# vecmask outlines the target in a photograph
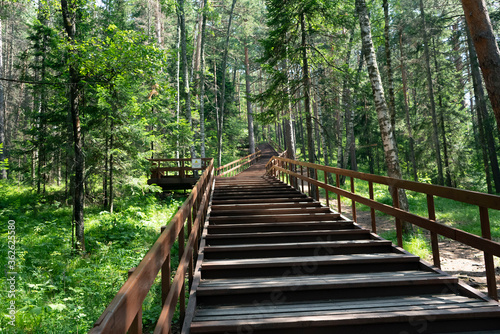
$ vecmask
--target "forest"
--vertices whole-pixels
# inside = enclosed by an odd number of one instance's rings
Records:
[[[36,251],[18,251],[20,264],[35,275],[18,284],[27,294],[23,303],[26,316],[15,321],[29,332],[43,332],[44,314],[71,308],[74,324],[59,326],[86,331],[107,302],[100,301],[84,312],[79,307],[93,297],[89,291],[72,291],[85,297],[58,295],[70,285],[69,272],[82,280],[86,270],[94,271],[97,285],[99,265],[91,254],[107,252],[112,262],[106,273],[123,270],[123,256],[132,264],[143,255],[154,236],[137,243],[134,234],[146,227],[131,221],[149,221],[156,229],[182,201],[182,193],[164,199],[153,196],[159,188],[145,184],[151,167],[147,158],[214,157],[217,167],[255,151],[256,144],[267,142],[286,151],[289,158],[353,170],[493,194],[500,194],[500,106],[499,69],[500,55],[497,46],[500,26],[500,5],[497,1],[419,0],[338,1],[316,0],[35,0],[0,0],[0,205],[2,265],[6,265],[8,221],[17,221],[17,234],[35,234],[22,241],[26,244],[47,236]],[[110,298],[124,274],[119,271],[119,278],[96,290]],[[45,253],[70,264],[49,269],[36,257],[46,260]],[[64,251],[49,247],[64,242]],[[125,248],[111,251],[113,242]],[[485,15],[464,15],[476,10]],[[84,261],[95,269],[83,269]],[[126,242],[135,244],[125,251]],[[483,35],[489,44],[480,43]]]

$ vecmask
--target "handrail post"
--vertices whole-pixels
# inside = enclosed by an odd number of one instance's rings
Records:
[[[165,302],[170,289],[171,281],[170,283],[171,277],[171,258],[170,251],[165,261],[162,266],[161,273],[161,292],[162,306],[163,306]],[[162,226],[161,229],[161,233],[163,233],[166,228],[166,226]]]
[[[301,182],[302,188],[301,192],[304,193],[304,182],[303,178],[302,179],[301,177]],[[304,166],[300,165],[300,173],[302,177],[303,177],[303,167]]]
[[[437,233],[434,232],[430,232],[431,239],[431,243],[433,259],[433,263],[435,267],[441,268],[440,261],[440,254],[438,241],[438,237]],[[435,205],[434,200],[434,196],[429,194],[427,194],[427,198],[428,214],[429,219],[435,222],[436,222]]]
[[[128,330],[128,334],[142,334],[142,305]],[[128,277],[132,276],[136,268],[135,266],[128,271]]]
[[[308,194],[311,198],[312,197],[312,193],[311,184],[312,183],[308,182]],[[306,169],[307,173],[307,177],[310,178],[310,169],[308,166]]]
[[[316,195],[316,199],[319,203],[320,199],[319,186],[315,185]],[[317,182],[319,178],[318,175],[318,171],[315,167],[314,170],[315,179]]]
[[[341,198],[340,194],[337,193],[337,200],[338,212],[341,213],[342,213]],[[339,188],[340,188],[340,178],[339,174],[336,174],[336,187]]]
[[[178,245],[179,247],[178,258],[180,264],[182,258],[185,251],[185,225],[184,227],[185,222],[183,222],[182,225],[178,238]],[[180,306],[180,323],[183,323],[185,315],[186,306],[185,293],[185,280],[183,277],[183,281],[179,300]]]
[[[395,218],[396,231],[397,235],[397,240],[398,246],[402,248],[403,246],[403,241],[402,224],[400,219],[399,218]],[[393,201],[393,207],[398,209],[400,208],[399,201],[399,191],[398,187],[394,186],[391,186],[391,189]]]
[[[193,262],[193,258],[194,254],[198,254],[197,253],[198,246],[196,241],[193,246],[193,250],[194,250],[190,258],[189,264],[188,275],[189,289],[191,288],[194,274]],[[188,236],[190,236],[192,231],[193,215],[194,211],[194,209],[192,213],[190,209],[190,214],[188,215],[187,232]],[[199,195],[204,193],[204,187],[201,187],[200,191],[197,196],[194,203],[196,203],[198,198],[201,196]]]
[[[496,276],[495,271],[494,260],[493,255],[487,252],[484,252],[484,257],[486,273],[488,291],[488,295],[494,300],[498,300],[498,293],[496,283]],[[489,215],[488,208],[484,207],[479,207],[481,225],[482,237],[486,239],[491,240],[491,233]]]
[[[377,233],[376,219],[375,210],[373,207],[370,207],[371,219],[372,232],[375,233]],[[374,200],[374,195],[373,182],[371,181],[369,181],[369,195],[371,200]]]
[[[356,208],[356,202],[353,200],[351,200],[352,212],[353,221],[355,222],[357,221]],[[355,194],[355,190],[354,177],[351,176],[350,179],[351,193]]]
[[[329,209],[330,208],[329,199],[329,191],[325,188],[326,205]],[[325,169],[324,171],[324,178],[325,184],[328,184],[328,173]]]

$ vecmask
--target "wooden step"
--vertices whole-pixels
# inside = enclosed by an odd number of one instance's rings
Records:
[[[240,204],[218,205],[211,205],[211,212],[227,211],[240,210],[267,209],[290,208],[313,208],[322,207],[320,203],[316,202],[286,202],[282,203],[250,203]]]
[[[266,232],[304,231],[331,230],[342,230],[349,229],[354,230],[355,226],[352,221],[344,220],[334,221],[295,222],[283,222],[261,223],[249,223],[227,224],[214,224],[206,226],[209,234],[245,233]],[[369,231],[365,230],[363,233],[368,235]]]
[[[234,259],[253,258],[257,257],[262,258],[282,257],[291,256],[291,257],[329,255],[350,254],[391,252],[392,248],[392,242],[384,240],[345,240],[341,241],[321,241],[294,243],[245,244],[213,246],[204,247],[204,258],[208,260],[213,259]]]
[[[313,198],[310,198],[305,195],[301,196],[285,197],[276,198],[276,197],[245,199],[232,198],[220,199],[213,199],[212,205],[222,205],[239,204],[243,204],[274,203],[284,203],[307,202],[314,202]]]
[[[275,232],[261,232],[239,233],[215,234],[206,234],[206,242],[208,246],[240,244],[261,244],[285,242],[303,242],[324,241],[347,240],[351,240],[370,239],[370,233],[368,230],[360,229],[342,229],[338,230],[317,230],[297,231]]]
[[[201,277],[206,279],[217,278],[246,277],[264,277],[284,275],[319,275],[337,273],[347,273],[370,272],[392,271],[415,270],[419,269],[419,258],[413,255],[390,253],[375,253],[371,254],[360,254],[294,257],[283,257],[268,259],[254,258],[248,259],[226,260],[204,260],[201,266]]]
[[[346,301],[329,300],[275,303],[257,303],[253,305],[241,305],[200,307],[197,311],[190,328],[191,333],[239,333],[244,329],[253,333],[340,333],[344,334],[359,333],[435,333],[440,330],[451,331],[463,330],[462,331],[496,329],[500,326],[497,319],[500,315],[500,307],[495,303],[451,294],[441,295],[407,296],[380,298],[365,298]]]
[[[402,271],[400,272],[362,273],[350,274],[335,274],[311,276],[286,276],[259,278],[210,279],[201,281],[197,291],[198,304],[204,307],[208,305],[215,305],[248,304],[264,302],[274,296],[275,302],[285,302],[328,299],[332,300],[397,296],[407,294],[409,289],[414,294],[419,292],[440,294],[447,293],[458,293],[458,279],[438,272],[416,271]]]
[[[266,214],[248,214],[244,216],[211,216],[209,220],[209,224],[228,223],[232,223],[236,224],[241,223],[264,222],[287,222],[320,221],[334,221],[340,219],[340,214],[336,213],[328,212],[313,213],[303,212],[295,212],[297,213],[285,214],[286,213],[274,215]]]
[[[253,207],[245,209],[239,208],[232,210],[222,210],[212,209],[211,214],[211,218],[215,217],[224,216],[244,216],[267,215],[272,215],[270,216],[289,214],[301,214],[324,213],[332,213],[329,208],[325,207],[306,207],[302,206],[302,207],[271,208],[263,208]],[[338,218],[341,215],[336,214]]]

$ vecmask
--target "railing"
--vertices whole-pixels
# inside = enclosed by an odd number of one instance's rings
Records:
[[[210,158],[200,158],[201,162],[201,168],[193,168],[191,164],[193,159],[185,158],[183,159],[146,159],[152,163],[151,172],[151,179],[157,179],[169,177],[177,177],[182,178],[191,177],[195,177],[194,171],[200,171],[205,169],[208,165],[212,159]]]
[[[234,176],[240,173],[252,165],[261,158],[261,151],[259,150],[254,153],[239,159],[220,167],[216,169],[216,176],[224,176],[229,177]]]
[[[329,192],[335,193],[337,197],[338,212],[342,212],[341,196],[351,199],[353,220],[356,220],[356,203],[360,203],[370,207],[372,224],[372,231],[376,234],[376,221],[375,210],[382,212],[395,217],[398,247],[402,247],[403,241],[402,221],[408,222],[430,232],[431,243],[434,265],[440,269],[440,260],[438,240],[438,235],[449,238],[484,252],[484,259],[489,297],[498,300],[495,276],[494,256],[500,257],[500,243],[491,240],[491,229],[488,209],[500,210],[500,197],[482,193],[426,184],[357,172],[277,157],[272,157],[266,166],[268,174],[272,175],[304,192],[304,181],[308,186],[309,194],[319,200],[319,188],[324,188],[326,202],[329,207],[330,203]],[[481,224],[482,237],[436,222],[436,211],[434,203],[435,196],[477,206]],[[425,194],[427,198],[428,217],[424,217],[399,209],[398,190],[403,189]],[[374,201],[374,183],[389,186],[393,202],[393,206]],[[355,194],[355,179],[367,181],[369,188],[369,198]],[[340,188],[340,176],[350,177],[350,192]],[[330,173],[335,175],[335,186],[328,184]],[[325,182],[318,181],[318,171],[323,172]]]
[[[93,334],[102,333],[142,333],[142,304],[160,270],[161,274],[162,303],[163,307],[155,329],[153,333],[169,333],[171,323],[176,307],[179,301],[181,319],[185,313],[185,278],[187,273],[191,285],[194,270],[193,255],[198,253],[198,244],[201,234],[202,227],[207,213],[214,176],[213,159],[210,159],[206,169],[189,196],[172,219],[168,226],[162,228],[161,234],[150,250],[136,268],[130,272],[130,276],[89,333]],[[174,279],[171,284],[171,248],[178,239],[179,251],[179,262]],[[184,231],[187,225],[188,240],[185,244]]]

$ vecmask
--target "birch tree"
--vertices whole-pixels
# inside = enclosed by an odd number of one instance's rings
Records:
[[[391,122],[388,108],[385,97],[372,39],[370,22],[366,5],[365,0],[356,0],[356,9],[358,13],[361,31],[362,45],[372,89],[383,144],[385,161],[387,168],[388,176],[394,178],[401,179],[402,177],[394,131]],[[398,195],[400,206],[403,210],[408,210],[408,202],[404,190],[400,190]],[[407,232],[411,230],[411,225],[406,223],[403,229]]]

